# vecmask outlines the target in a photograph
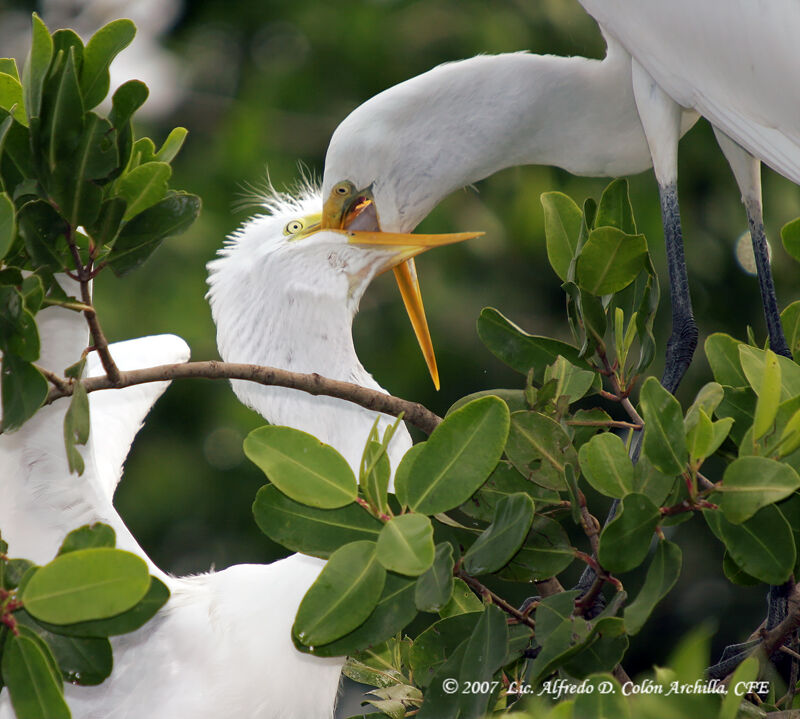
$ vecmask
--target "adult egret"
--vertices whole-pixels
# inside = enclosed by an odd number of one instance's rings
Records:
[[[584,6],[598,18],[608,47],[604,60],[522,54],[486,56],[445,64],[382,92],[355,109],[337,128],[328,147],[323,184],[325,227],[337,227],[350,210],[368,199],[374,203],[371,229],[408,232],[447,194],[504,168],[524,164],[556,165],[578,175],[617,176],[638,173],[653,165],[660,190],[671,290],[673,329],[667,348],[663,385],[674,392],[690,361],[697,341],[684,256],[676,189],[678,140],[702,114],[709,119],[741,189],[750,224],[771,344],[777,352],[788,353],[780,324],[761,217],[759,157],[793,181],[800,182],[800,139],[796,118],[797,100],[793,39],[800,26],[800,8],[790,0],[782,0],[767,11],[738,1],[734,8],[716,8],[719,3],[598,2],[583,0]]]

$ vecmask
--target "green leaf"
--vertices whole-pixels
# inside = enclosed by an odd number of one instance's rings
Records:
[[[0,72],[0,107],[10,112],[17,121],[23,125],[27,125],[27,120],[23,96],[23,89],[18,79],[4,72]]]
[[[742,370],[739,355],[739,341],[724,333],[714,333],[707,338],[704,345],[706,355],[715,379],[719,384],[735,387],[747,386],[747,380]]]
[[[494,308],[484,308],[478,317],[477,328],[479,337],[486,347],[500,360],[518,372],[526,375],[530,369],[534,368],[534,380],[540,383],[543,379],[545,368],[555,362],[559,356],[563,356],[572,364],[582,369],[590,369],[588,363],[579,356],[579,350],[571,345],[549,338],[530,335],[506,318]]]
[[[34,12],[32,22],[32,45],[23,69],[22,82],[24,90],[24,102],[28,118],[39,117],[44,83],[50,63],[53,51],[53,42],[49,32],[43,21]]]
[[[436,673],[428,679],[430,685],[416,719],[457,719],[460,715],[459,702],[443,689],[445,679],[451,679],[457,676],[465,660],[468,639],[463,639],[437,669]]]
[[[770,350],[762,350],[742,344],[739,348],[739,354],[742,368],[749,384],[756,393],[760,395],[762,388],[767,368],[767,354]],[[790,359],[773,353],[777,360],[780,370],[780,399],[783,401],[800,395],[800,367]]]
[[[132,170],[119,181],[117,189],[118,195],[126,201],[127,207],[123,220],[129,220],[162,200],[167,191],[168,183],[172,173],[171,165],[161,162],[148,162]]]
[[[425,446],[425,442],[419,442],[411,447],[403,456],[396,470],[394,480],[396,498],[403,507],[407,507],[409,503],[407,493],[407,489],[416,459]]]
[[[357,496],[357,480],[346,460],[332,447],[323,443],[308,433],[288,427],[266,426],[254,430],[245,438],[243,446],[245,455],[264,472],[271,482],[290,498],[312,507],[331,509],[342,507],[354,501]]]
[[[604,527],[601,533],[598,554],[598,559],[601,565],[610,572],[621,573],[629,571],[640,565],[647,555],[653,533],[660,520],[660,510],[644,495],[632,493],[622,499],[618,512],[614,519]]]
[[[544,378],[545,383],[552,379],[556,381],[555,397],[567,396],[569,404],[580,399],[592,388],[597,376],[595,372],[581,369],[573,365],[562,356],[559,356],[553,365],[548,366],[545,371]],[[526,409],[524,406],[518,409]]]
[[[597,296],[618,292],[630,284],[644,267],[647,254],[647,245],[644,235],[630,235],[613,227],[599,227],[591,231],[588,241],[582,250],[576,264],[577,276],[577,284],[583,289]]]
[[[760,583],[759,580],[744,572],[735,562],[726,550],[723,557],[723,572],[726,578],[733,583],[742,586],[754,586]]]
[[[504,568],[498,574],[501,578],[513,581],[526,582],[543,580],[556,575],[565,569],[574,560],[574,551],[564,530],[560,523],[545,516],[537,515],[534,519],[524,545]]]
[[[38,621],[40,625],[51,632],[67,636],[90,637],[107,637],[130,633],[140,628],[151,619],[168,600],[170,593],[166,585],[157,578],[152,576],[150,586],[144,597],[133,608],[109,618],[61,625]]]
[[[723,476],[721,508],[727,520],[735,524],[739,524],[750,518],[762,507],[779,501],[789,496],[800,487],[800,475],[788,465],[765,457],[753,456],[743,456],[735,460],[727,467]]]
[[[428,517],[421,514],[410,513],[394,517],[385,524],[378,537],[376,553],[379,562],[387,569],[407,576],[418,576],[427,570],[433,563],[435,552],[433,537],[433,528]]]
[[[781,314],[780,317],[789,348],[796,361],[800,350],[800,301],[795,301],[786,307]]]
[[[123,276],[139,266],[147,259],[163,240],[180,234],[187,230],[199,215],[201,204],[200,198],[194,195],[183,193],[172,193],[156,204],[132,218],[120,231],[108,260],[108,264],[117,276]],[[129,204],[125,216],[131,216]]]
[[[710,418],[724,399],[724,389],[718,382],[709,382],[701,388],[692,404],[687,411],[684,422],[687,433],[692,429],[699,418],[699,411],[703,410],[708,417]]]
[[[435,514],[446,511],[466,501],[486,479],[499,460],[508,434],[509,414],[506,404],[496,397],[490,396],[472,402],[450,415],[435,429],[414,461],[413,472],[408,477],[404,491],[411,509],[422,514]]]
[[[610,432],[605,432],[594,436],[590,441],[582,446],[579,452],[579,459],[582,473],[595,490],[609,497],[621,498],[634,491],[634,467],[622,441],[618,436]]]
[[[84,469],[84,463],[83,458],[75,445],[79,444],[84,445],[88,442],[90,429],[90,412],[88,395],[84,386],[81,382],[75,382],[73,389],[73,394],[67,411],[64,417],[64,436],[69,470],[82,476]]]
[[[697,414],[697,419],[691,429],[687,431],[686,438],[688,452],[691,459],[695,461],[706,457],[714,439],[714,430],[711,420],[704,410],[700,409]],[[727,420],[730,425],[731,420]]]
[[[0,72],[7,74],[19,81],[20,77],[17,67],[16,60],[13,58],[0,58]]]
[[[759,659],[755,656],[750,656],[741,663],[736,669],[732,676],[728,686],[735,688],[745,686],[756,680],[759,672]],[[723,696],[721,709],[717,719],[735,719],[745,713],[740,714],[740,706],[742,705],[743,699],[736,690],[729,692]]]
[[[543,488],[526,479],[511,465],[507,462],[501,461],[481,488],[458,509],[469,516],[487,522],[492,522],[497,504],[503,497],[520,492],[528,494],[534,502],[544,505],[561,503],[561,497],[557,492]]]
[[[352,655],[358,650],[377,645],[401,632],[414,618],[417,612],[414,600],[415,580],[390,573],[386,573],[386,579],[381,596],[377,604],[366,620],[353,631],[330,643],[314,647],[312,653],[317,656],[339,656]]]
[[[594,227],[598,228],[607,226],[616,228],[629,235],[635,235],[637,230],[629,197],[627,179],[614,179],[603,191],[597,211]]]
[[[368,441],[365,447],[360,466],[359,486],[361,487],[366,499],[375,509],[384,514],[388,513],[388,500],[387,493],[391,472],[390,462],[385,448],[381,442],[375,441]]]
[[[129,163],[133,142],[133,135],[131,125],[131,119],[133,115],[148,97],[149,92],[145,84],[137,80],[130,80],[119,87],[114,93],[112,99],[112,109],[109,115],[109,119],[117,132],[117,144],[120,167],[113,173],[114,177],[118,176]]]
[[[786,423],[782,431],[780,440],[779,455],[782,458],[791,454],[800,448],[800,409],[798,409],[790,417]]]
[[[703,512],[705,518],[711,529],[724,544],[735,564],[748,574],[768,584],[777,585],[786,581],[793,571],[796,558],[796,549],[792,529],[779,509],[774,505],[767,505],[754,514],[751,518],[740,524],[734,524],[728,521],[719,510],[707,510]]]
[[[16,355],[6,353],[2,360],[2,380],[1,384],[3,429],[7,432],[17,429],[33,416],[45,401],[48,391],[48,383],[38,370],[30,363],[19,359]]]
[[[77,529],[70,532],[63,541],[58,551],[59,555],[68,553],[73,551],[101,547],[105,547],[114,548],[116,539],[115,531],[108,525],[99,522],[89,525],[85,525]]]
[[[122,198],[116,197],[104,201],[100,207],[96,221],[87,228],[95,243],[99,246],[110,245],[116,238],[120,230],[120,225],[126,209],[126,203]]]
[[[599,672],[610,672],[622,659],[628,649],[629,643],[628,637],[625,633],[623,619],[615,617],[609,617],[602,622],[600,630],[595,632],[596,636],[588,641],[584,647],[563,664],[564,671],[578,678],[584,678],[591,674]]]
[[[583,219],[583,213],[576,203],[568,196],[559,192],[547,192],[540,195],[544,213],[545,233],[548,258],[553,269],[562,281],[567,281],[570,264],[575,253]]]
[[[628,634],[633,635],[637,634],[644,625],[655,607],[669,592],[675,584],[680,574],[682,563],[682,553],[679,546],[668,541],[664,540],[659,542],[648,569],[644,583],[635,600],[625,608],[624,615],[625,627]]]
[[[39,358],[40,348],[40,342],[36,322],[31,312],[27,309],[25,301],[22,295],[16,287],[6,286],[0,286],[0,350],[7,352],[18,359],[26,361],[34,361]]]
[[[130,609],[144,597],[150,585],[150,578],[146,563],[140,557],[125,551],[107,548],[95,548],[75,551],[60,555],[35,573],[21,595],[27,611],[36,618],[53,624],[66,624],[110,617]]]
[[[156,161],[169,163],[173,160],[180,150],[189,132],[184,127],[176,127],[170,133],[155,156]]]
[[[615,677],[610,674],[593,674],[581,685],[588,688],[583,692],[578,694],[573,708],[572,719],[630,719],[631,715],[630,705],[622,691],[622,687]],[[588,687],[592,687],[593,691],[589,691]],[[598,687],[602,690],[597,692]]]
[[[417,636],[411,648],[409,659],[416,683],[423,687],[427,687],[436,673],[464,640],[471,633],[483,614],[483,604],[478,611],[449,617],[436,622]]]
[[[9,589],[13,589],[19,587],[28,571],[37,567],[32,561],[25,559],[20,559],[16,558],[7,560],[3,580],[2,588]]]
[[[136,33],[136,28],[133,22],[127,19],[120,19],[109,23],[96,32],[90,39],[85,48],[83,65],[80,77],[80,87],[87,110],[96,106],[105,98],[109,88],[109,65],[119,52],[129,45]]]
[[[345,545],[332,554],[319,576],[306,593],[298,609],[292,632],[299,642],[309,647],[330,643],[352,631],[366,620],[376,606],[384,587],[387,573],[377,560],[374,542],[359,541]]]
[[[454,578],[453,583],[453,592],[451,598],[439,612],[439,614],[442,618],[446,618],[459,615],[482,611],[484,606],[482,602],[462,579],[458,578]]]
[[[781,229],[781,236],[783,245],[788,254],[792,256],[796,261],[800,261],[800,218],[796,218],[783,226]]]
[[[717,416],[733,419],[734,423],[730,431],[731,437],[737,445],[740,444],[747,430],[752,424],[755,412],[756,396],[749,387],[743,388],[725,387],[725,397],[716,412]]]
[[[3,680],[11,696],[11,703],[18,719],[69,719],[70,715],[69,709],[64,700],[60,679],[55,677],[45,654],[29,636],[16,636],[12,635],[7,636],[4,645],[2,663],[2,672]]]
[[[253,506],[255,520],[262,532],[270,538],[291,550],[322,558],[326,558],[343,545],[360,540],[376,541],[383,525],[358,504],[353,503],[339,509],[316,509],[291,500],[273,485],[265,485],[258,491]]]
[[[496,671],[502,667],[508,648],[508,627],[504,613],[498,606],[488,605],[480,617],[468,640],[459,676],[459,686],[466,686],[470,682],[476,683],[480,687],[482,683],[491,681]],[[489,691],[478,691],[471,693],[463,693],[459,695],[460,717],[480,719],[485,716],[493,693]]]
[[[753,428],[753,440],[759,440],[772,426],[776,416],[781,396],[781,370],[776,355],[770,350],[766,350],[764,368],[759,391],[757,391],[758,397]]]
[[[518,551],[530,529],[534,513],[534,503],[526,493],[516,493],[502,498],[497,504],[492,524],[483,532],[465,554],[463,560],[463,566],[468,573],[475,576],[497,571],[506,564]]]
[[[513,389],[495,389],[491,390],[484,390],[472,393],[461,398],[454,402],[447,411],[446,416],[474,400],[487,396],[495,396],[503,400],[508,405],[510,413],[511,412],[527,409],[528,405],[525,398],[525,391]]]
[[[70,47],[62,52],[58,52],[52,73],[47,80],[41,106],[41,124],[39,128],[46,158],[46,166],[51,173],[56,171],[60,163],[70,162],[78,146],[84,127],[84,114],[77,77],[75,48]],[[40,133],[35,131],[37,126],[32,122],[31,128],[34,139]]]
[[[415,605],[418,610],[428,612],[437,612],[444,608],[452,598],[454,585],[453,569],[454,565],[452,545],[447,542],[436,544],[434,561],[430,568],[420,575],[415,585]]]
[[[640,402],[645,421],[644,440],[644,452],[655,467],[666,474],[676,475],[683,472],[687,461],[687,449],[682,410],[677,400],[653,377],[649,377],[641,387]]]
[[[67,251],[66,238],[69,228],[66,222],[49,203],[43,200],[37,200],[26,203],[17,213],[17,220],[27,250],[35,266],[57,271],[62,268],[64,264],[62,257]]]
[[[111,646],[107,638],[68,637],[51,632],[39,624],[23,610],[15,615],[24,626],[37,634],[51,649],[59,670],[65,681],[84,686],[99,685],[110,675],[112,668],[112,653]]]
[[[541,413],[524,411],[514,413],[511,417],[511,426],[506,447],[506,453],[509,459],[520,472],[534,482],[549,489],[560,490],[566,489],[564,474],[566,464],[578,465],[578,456],[571,444],[569,437],[559,423]]]

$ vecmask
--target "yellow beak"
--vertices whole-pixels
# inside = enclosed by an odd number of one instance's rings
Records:
[[[415,256],[432,248],[455,243],[481,236],[484,232],[473,232],[442,234],[425,234],[397,233],[377,231],[346,230],[349,221],[373,201],[368,191],[353,192],[345,203],[340,196],[333,194],[324,205],[321,224],[323,229],[334,229],[347,233],[350,243],[368,246],[398,246],[397,262],[393,269],[404,304],[435,387],[438,391],[440,385],[437,364],[424,308],[414,260]],[[354,213],[354,204],[357,208]]]

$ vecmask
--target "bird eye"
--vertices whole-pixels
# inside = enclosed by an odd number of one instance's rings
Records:
[[[304,226],[303,222],[299,220],[292,220],[285,226],[284,231],[284,235],[292,235],[297,233],[303,230]]]
[[[354,188],[353,184],[348,181],[343,181],[334,186],[333,192],[339,195],[344,196],[349,194],[353,192]]]

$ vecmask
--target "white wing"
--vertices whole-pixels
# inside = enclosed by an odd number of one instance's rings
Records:
[[[616,38],[651,75],[665,92],[683,107],[694,109],[756,157],[796,183],[800,183],[800,98],[798,38],[800,34],[800,4],[795,0],[770,0],[766,2],[741,0],[579,0],[607,33]]]
[[[138,385],[120,390],[96,391],[90,395],[91,427],[93,456],[96,470],[95,476],[104,494],[111,500],[122,473],[122,468],[133,441],[149,411],[170,383],[168,381]],[[167,334],[140,338],[112,344],[110,348],[112,356],[120,369],[125,371],[166,364],[187,362],[191,353],[187,343],[179,337]],[[98,376],[104,373],[97,354],[93,351],[87,359],[86,377]]]

